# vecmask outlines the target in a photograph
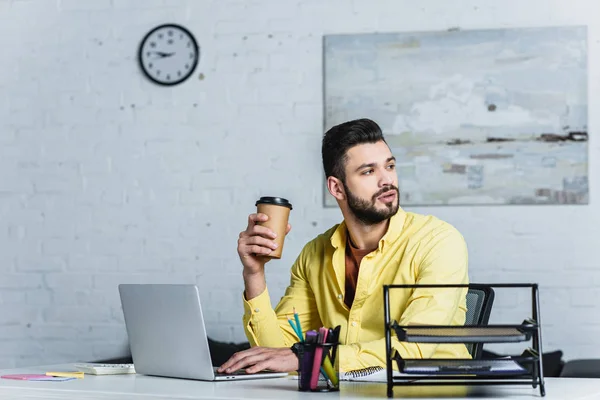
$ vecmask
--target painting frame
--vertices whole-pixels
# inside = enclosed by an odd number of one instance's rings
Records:
[[[355,118],[371,118],[380,124],[397,162],[402,206],[545,204],[589,204],[588,167],[587,28],[583,26],[547,27],[383,33],[333,34],[323,36],[323,85],[324,129]],[[337,203],[324,187],[323,203],[324,207],[334,207]],[[415,64],[425,72],[415,71]]]

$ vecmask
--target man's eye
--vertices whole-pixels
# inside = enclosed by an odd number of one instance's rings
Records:
[[[390,164],[388,167],[389,170],[391,170],[395,169],[395,164]]]
[[[363,170],[362,175],[368,175],[372,174],[373,170],[371,169],[369,169],[364,171]]]

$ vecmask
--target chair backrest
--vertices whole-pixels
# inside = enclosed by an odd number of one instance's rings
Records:
[[[468,289],[466,300],[467,309],[465,325],[487,325],[489,320],[494,299],[494,290],[488,286],[480,285],[482,286],[473,286]],[[481,358],[483,347],[483,343],[465,343],[466,346],[473,359],[477,359]]]

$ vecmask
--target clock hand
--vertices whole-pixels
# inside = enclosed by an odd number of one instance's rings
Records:
[[[157,54],[159,58],[164,58],[172,56],[176,53],[174,52],[169,53],[157,51],[154,51],[152,52]]]

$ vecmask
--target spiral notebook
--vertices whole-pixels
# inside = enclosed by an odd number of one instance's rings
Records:
[[[340,373],[340,379],[344,381],[371,382],[387,382],[387,372],[385,368],[378,366],[372,366],[366,368],[344,372]],[[401,373],[397,371],[393,371],[393,377],[397,377],[399,378],[406,377],[407,380],[414,380],[414,376],[407,374]]]

